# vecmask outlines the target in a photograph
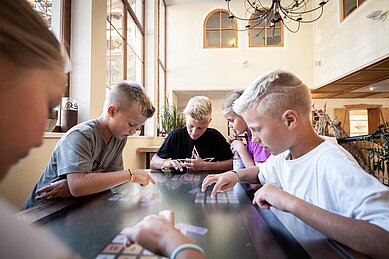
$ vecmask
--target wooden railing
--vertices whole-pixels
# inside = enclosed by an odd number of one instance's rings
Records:
[[[381,142],[380,138],[384,137],[387,138],[389,137],[389,133],[378,135],[379,134],[368,135],[364,135],[339,139],[337,139],[338,143],[351,153],[363,169],[368,173],[376,177],[379,181],[385,185],[389,186],[389,180],[388,169],[389,161],[380,159],[376,154],[372,154],[367,151],[373,149],[380,150],[384,153],[387,152]],[[379,162],[380,166],[376,167]]]

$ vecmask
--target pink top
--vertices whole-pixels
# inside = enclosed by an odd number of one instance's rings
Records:
[[[264,148],[258,143],[256,143],[252,142],[252,134],[249,132],[247,132],[246,137],[247,145],[247,149],[249,153],[253,159],[255,163],[260,163],[266,161],[266,159],[270,156],[270,152],[268,151]]]

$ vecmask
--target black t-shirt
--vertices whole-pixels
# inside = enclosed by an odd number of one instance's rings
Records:
[[[169,134],[160,148],[157,153],[160,158],[183,159],[192,157],[192,152],[195,145],[196,149],[201,158],[214,158],[213,162],[214,161],[224,161],[232,158],[233,155],[230,149],[230,146],[224,137],[220,132],[215,129],[211,128],[207,128],[203,135],[196,140],[192,140],[189,135],[186,127],[182,128],[176,129]]]

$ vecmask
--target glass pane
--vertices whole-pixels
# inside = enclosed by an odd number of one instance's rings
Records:
[[[106,22],[107,26],[106,33],[106,86],[110,86],[111,78],[111,46],[110,42],[111,37],[110,32],[110,24],[107,20]]]
[[[267,45],[281,45],[281,29],[279,28],[268,28],[267,31]]]
[[[110,21],[111,21],[111,1],[113,0],[107,0],[107,20]]]
[[[130,5],[136,16],[141,25],[143,26],[143,7],[142,0],[129,0]]]
[[[134,21],[130,16],[128,13],[127,26],[127,35],[128,41],[127,43],[138,56],[141,57],[142,53],[142,35],[140,31],[136,25]]]
[[[136,39],[137,41],[136,35],[137,27],[135,23],[129,14],[128,13],[127,24],[127,43],[135,52],[136,44]]]
[[[250,43],[251,43],[250,46],[255,47],[260,47],[265,46],[265,33],[264,29],[263,31],[255,29],[253,29],[249,32],[251,32]]]
[[[343,14],[345,18],[348,14],[349,14],[357,7],[356,2],[355,0],[343,0]]]
[[[368,134],[368,115],[367,110],[350,110],[350,136],[355,136]]]
[[[262,27],[266,26],[268,18],[267,20],[264,15],[264,13],[258,12],[254,15],[253,14],[251,21],[250,20],[250,25],[252,28],[257,27]]]
[[[220,28],[220,12],[218,12],[213,14],[208,18],[206,26],[207,29],[212,28]]]
[[[52,16],[53,12],[52,7],[52,0],[40,1],[42,0],[28,0],[28,1],[35,10],[43,17],[47,24],[50,29],[51,29],[52,23]]]
[[[141,59],[142,59],[141,61],[143,62],[143,56],[142,58],[143,52],[142,41],[143,37],[139,29],[137,27],[136,32],[136,44],[135,51],[137,55],[138,58]]]
[[[112,0],[111,11],[111,23],[122,36],[123,34],[123,11],[124,7],[122,1],[120,0]]]
[[[222,30],[221,33],[221,46],[228,47],[234,47],[236,46],[236,42],[235,31],[233,30]]]
[[[138,56],[136,59],[136,82],[137,82],[142,85],[143,85],[142,78],[143,67],[143,63],[141,59]]]
[[[165,85],[165,72],[161,66],[159,64],[159,112],[161,109],[163,105],[164,107],[165,101],[166,90]]]
[[[110,61],[111,79],[110,84],[111,86],[116,84],[122,81],[123,79],[123,49],[122,51],[123,44],[123,40],[121,36],[116,32],[116,30],[111,27],[110,34],[111,34],[110,45]]]
[[[362,4],[362,3],[366,1],[364,0],[358,0],[358,6]]]
[[[137,81],[138,83],[142,83],[141,82],[136,80],[136,56],[132,49],[130,48],[128,48],[127,55],[127,80],[132,81]]]
[[[207,46],[220,46],[220,31],[208,31],[206,32],[207,42]]]
[[[232,29],[234,28],[233,23],[235,21],[231,21],[229,18],[229,14],[227,13],[221,12],[222,26],[220,27],[227,29]]]
[[[159,57],[161,61],[164,65],[165,59],[165,6],[162,0],[160,2],[160,11],[159,18],[160,16],[159,27]]]

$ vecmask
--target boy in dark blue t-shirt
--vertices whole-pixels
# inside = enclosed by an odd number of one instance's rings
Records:
[[[189,170],[228,170],[232,168],[232,153],[229,145],[226,140],[220,132],[212,128],[208,128],[211,118],[212,108],[210,98],[203,96],[195,96],[189,100],[184,112],[186,116],[186,127],[173,130],[168,136],[156,154],[152,159],[150,165],[151,169],[162,169],[173,168],[182,171],[186,168]]]

